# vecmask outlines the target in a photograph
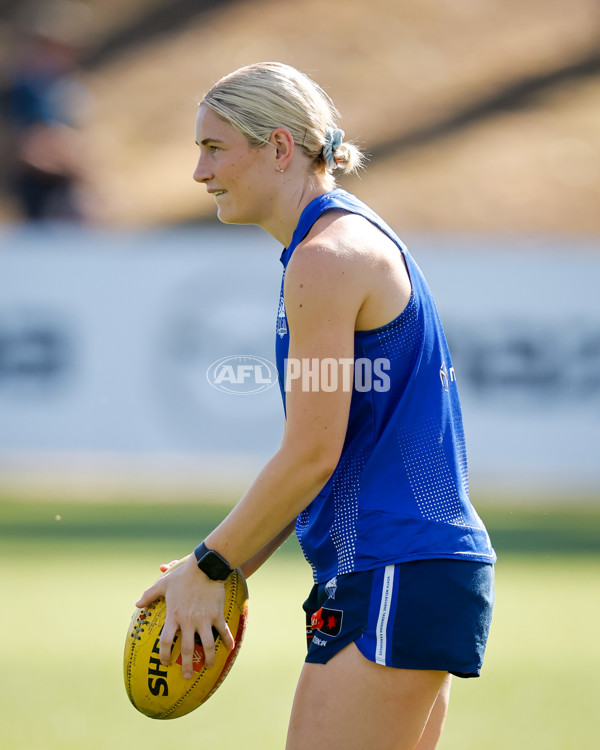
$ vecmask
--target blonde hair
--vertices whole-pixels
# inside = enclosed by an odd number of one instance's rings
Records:
[[[275,62],[266,62],[243,67],[226,76],[216,83],[203,98],[201,104],[205,104],[244,135],[252,148],[259,148],[268,143],[272,131],[280,126],[289,130],[297,147],[313,162],[316,171],[331,175],[332,170],[338,168],[345,174],[355,173],[364,163],[364,156],[355,144],[343,141],[344,133],[337,126],[340,115],[331,99],[320,86],[307,76],[291,66]]]

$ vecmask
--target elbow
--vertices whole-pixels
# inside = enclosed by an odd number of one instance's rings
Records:
[[[336,469],[341,455],[341,449],[337,450],[334,446],[318,443],[306,446],[301,450],[297,449],[293,451],[293,460],[295,471],[300,472],[315,489],[317,493],[326,485]]]
[[[321,485],[321,489],[327,483],[335,471],[339,461],[339,455],[331,454],[330,450],[326,450],[321,453],[318,458],[314,460],[314,469],[317,483]]]

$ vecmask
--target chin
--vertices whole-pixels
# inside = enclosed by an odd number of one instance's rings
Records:
[[[217,211],[217,217],[221,223],[228,224],[242,224],[246,222],[239,220],[234,216],[230,215],[225,212]]]
[[[236,223],[232,219],[230,213],[225,208],[225,211],[222,207],[218,206],[217,209],[217,218],[223,223],[227,224],[232,223]]]
[[[251,218],[228,210],[224,208],[219,207],[217,211],[217,217],[221,223],[228,224],[238,224],[243,225],[250,224],[254,223]]]

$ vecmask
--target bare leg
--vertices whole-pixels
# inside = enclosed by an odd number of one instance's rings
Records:
[[[443,729],[448,709],[452,676],[448,674],[441,687],[424,730],[415,750],[435,750]]]
[[[395,669],[378,665],[364,658],[355,645],[350,644],[325,665],[305,664],[299,680],[291,716],[286,750],[312,750],[322,740],[330,750],[415,750],[447,674],[441,671]]]

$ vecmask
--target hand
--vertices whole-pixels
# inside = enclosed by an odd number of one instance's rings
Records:
[[[136,604],[137,608],[147,606],[163,595],[167,608],[165,623],[161,633],[159,658],[164,667],[170,663],[172,644],[177,631],[181,631],[182,676],[190,680],[193,676],[193,657],[196,632],[200,636],[205,656],[205,668],[212,668],[215,660],[215,648],[212,626],[216,628],[228,650],[233,649],[235,642],[224,616],[225,600],[224,582],[213,581],[198,569],[194,556],[192,555],[175,564],[171,563],[165,567],[167,571],[155,584],[146,590]]]

